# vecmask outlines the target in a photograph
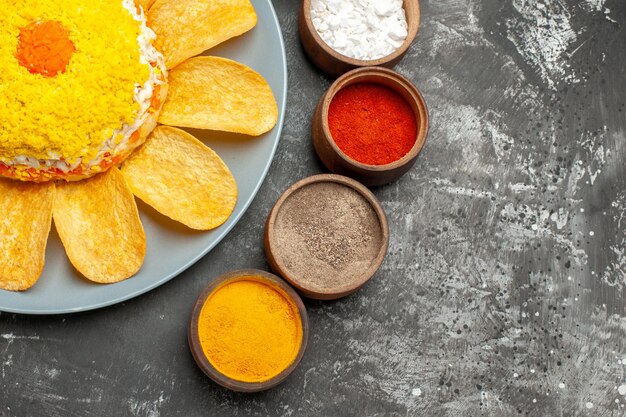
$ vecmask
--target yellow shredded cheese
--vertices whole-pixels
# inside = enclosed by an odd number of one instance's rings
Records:
[[[63,159],[71,164],[79,158],[89,160],[95,157],[103,143],[125,124],[133,124],[140,105],[134,101],[135,84],[143,85],[150,76],[149,65],[141,62],[137,39],[140,33],[140,25],[123,6],[121,0],[0,0],[0,60],[2,67],[0,74],[0,160],[9,161],[22,155],[40,159]],[[17,61],[16,54],[20,29],[36,20],[50,20],[60,22],[68,31],[76,49],[64,73],[49,77],[31,73]]]

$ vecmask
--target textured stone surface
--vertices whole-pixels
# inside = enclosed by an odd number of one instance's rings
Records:
[[[286,40],[290,75],[288,110],[281,144],[267,180],[242,221],[215,250],[178,278],[138,299],[98,311],[61,317],[31,317],[0,313],[0,416],[208,415],[259,416],[624,416],[626,412],[626,214],[626,99],[626,3],[621,0],[424,0],[422,23],[417,40],[397,69],[417,84],[430,107],[431,131],[415,168],[398,182],[374,190],[388,213],[391,232],[390,252],[378,276],[357,294],[336,302],[307,302],[311,325],[310,345],[300,367],[283,386],[257,395],[236,395],[215,386],[196,368],[187,347],[185,326],[195,297],[210,278],[238,267],[267,267],[262,248],[263,223],[274,201],[291,182],[324,171],[313,153],[309,133],[312,109],[330,82],[305,60],[296,35],[296,0],[274,0]]]

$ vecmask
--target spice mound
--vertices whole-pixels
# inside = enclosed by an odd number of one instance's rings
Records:
[[[287,270],[288,275],[297,281],[298,285],[309,291],[327,293],[361,283],[380,251],[383,244],[383,233],[379,218],[370,203],[360,194],[349,186],[333,182],[316,182],[298,189],[285,200],[276,217],[273,234],[272,251],[276,258]]]
[[[361,60],[376,60],[391,54],[401,47],[408,35],[408,26],[402,0],[311,0],[311,19],[316,30],[325,43],[342,55]]]
[[[373,83],[357,83],[346,87],[338,91],[331,102],[328,113],[328,125],[333,140],[339,148],[349,157],[361,163],[372,165],[385,165],[396,161],[407,155],[417,140],[417,121],[414,113],[408,102],[398,93],[394,90],[385,86]]]
[[[302,320],[299,314],[297,307],[281,289],[256,277],[250,276],[228,281],[216,289],[207,299],[201,311],[198,322],[199,339],[204,354],[214,368],[225,376],[234,380],[244,382],[263,382],[274,378],[290,366],[297,357],[303,338]]]

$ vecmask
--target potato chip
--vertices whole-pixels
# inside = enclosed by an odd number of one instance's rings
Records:
[[[51,226],[52,212],[54,197],[54,183],[50,182],[40,184],[19,182],[14,180],[0,179],[0,204],[2,211],[0,218],[0,280],[0,289],[15,291],[23,291],[34,285],[43,271],[46,245]]]
[[[235,36],[241,35],[254,27],[258,21],[254,8],[249,0],[157,0],[150,10],[149,15],[150,26],[157,34],[155,45],[165,56],[167,67],[172,68],[189,58],[197,55]]]
[[[159,122],[168,125],[241,133],[257,136],[270,130],[275,126],[278,115],[278,108],[270,87],[261,75],[246,66],[224,58],[214,57],[196,57],[189,60],[170,72],[168,96],[161,113]]]
[[[132,276],[139,270],[144,260],[146,249],[146,239],[133,195],[124,178],[116,167],[89,179],[76,182],[58,184],[53,213],[54,222],[69,259],[76,269],[90,280],[100,283],[110,283],[117,282]]]
[[[156,0],[135,0],[135,3],[143,8],[145,14],[147,14],[150,9],[150,8],[155,1]]]
[[[191,228],[199,230],[208,230],[217,227],[225,222],[233,212],[237,199],[237,185],[228,168],[216,153],[191,135],[176,128],[160,126],[155,129],[144,145],[132,154],[122,167],[122,171],[135,195],[161,213]]]

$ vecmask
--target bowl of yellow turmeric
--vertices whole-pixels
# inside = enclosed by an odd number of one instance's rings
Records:
[[[216,383],[231,390],[242,392],[256,392],[269,389],[283,382],[296,368],[303,356],[307,343],[309,330],[307,313],[301,298],[285,281],[270,273],[254,269],[245,269],[231,272],[220,276],[211,281],[200,294],[194,306],[188,330],[188,341],[193,356],[200,369]]]

